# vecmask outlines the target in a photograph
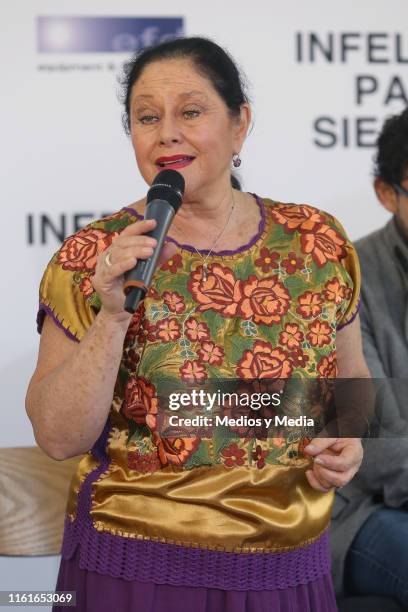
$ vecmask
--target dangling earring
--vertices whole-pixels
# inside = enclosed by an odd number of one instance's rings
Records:
[[[232,157],[233,166],[236,168],[240,167],[241,163],[241,158],[240,158],[238,153],[234,153]]]

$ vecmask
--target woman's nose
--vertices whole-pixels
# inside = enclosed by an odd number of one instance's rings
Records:
[[[165,144],[181,142],[182,138],[179,126],[177,120],[173,116],[165,115],[162,119],[159,132],[160,144]]]

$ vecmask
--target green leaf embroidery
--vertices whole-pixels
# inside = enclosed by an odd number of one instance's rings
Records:
[[[150,380],[152,376],[152,372],[161,371],[164,378],[167,371],[166,366],[168,362],[169,350],[169,345],[174,347],[174,344],[161,341],[155,343],[154,350],[145,351],[143,357],[138,365],[138,375],[145,377]]]
[[[249,320],[245,320],[241,322],[241,326],[245,335],[253,337],[258,335],[258,328],[256,324],[253,321]]]
[[[164,303],[160,308],[157,304],[153,303],[150,308],[150,317],[147,318],[149,318],[154,322],[164,319],[169,316],[170,312],[168,306]]]
[[[255,438],[252,438],[248,444],[248,462],[250,466],[251,466],[254,460],[252,456],[253,448],[255,444],[256,440]]]
[[[154,322],[159,319],[160,315],[160,310],[157,304],[152,304],[150,310],[150,316],[153,322]]]
[[[180,352],[181,357],[187,359],[191,358],[196,357],[196,353],[190,349],[186,348]]]
[[[266,463],[275,465],[280,463],[282,462],[277,459],[286,453],[286,449],[283,447],[274,447],[268,454],[266,458],[265,459]]]
[[[129,224],[129,221],[128,216],[124,215],[122,218],[116,219],[111,220],[105,223],[104,228],[107,232],[119,232],[126,228]]]
[[[99,309],[101,308],[101,301],[100,297],[98,293],[94,292],[90,297],[88,301],[89,305]]]
[[[132,420],[129,420],[129,433],[127,441],[127,445],[131,442],[135,442],[144,443],[145,438],[150,438],[151,433],[147,426],[143,426],[139,425]]]
[[[209,454],[208,443],[202,440],[198,448],[187,460],[183,465],[184,469],[191,469],[195,467],[198,467],[202,465],[213,465]]]
[[[296,441],[300,439],[300,432],[293,432],[288,435],[287,442],[288,445],[295,443]]]

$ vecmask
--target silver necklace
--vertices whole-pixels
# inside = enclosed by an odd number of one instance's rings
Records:
[[[194,245],[191,245],[195,251],[202,261],[202,275],[201,280],[205,282],[208,277],[208,269],[207,260],[210,256],[229,225],[235,205],[235,201],[233,191],[231,191],[232,198],[232,202],[229,214],[225,224],[218,236],[217,236],[208,253],[204,258]],[[185,236],[183,232],[179,229],[180,233]]]

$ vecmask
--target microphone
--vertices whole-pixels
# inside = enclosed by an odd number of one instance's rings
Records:
[[[138,260],[134,268],[125,273],[124,292],[126,296],[124,310],[132,314],[134,313],[140,301],[145,297],[151,282],[165,238],[172,221],[182,202],[185,186],[184,178],[179,172],[170,169],[161,171],[155,178],[148,192],[144,219],[155,219],[157,223],[155,228],[145,235],[156,238],[157,244],[152,255],[146,260],[142,259]]]

